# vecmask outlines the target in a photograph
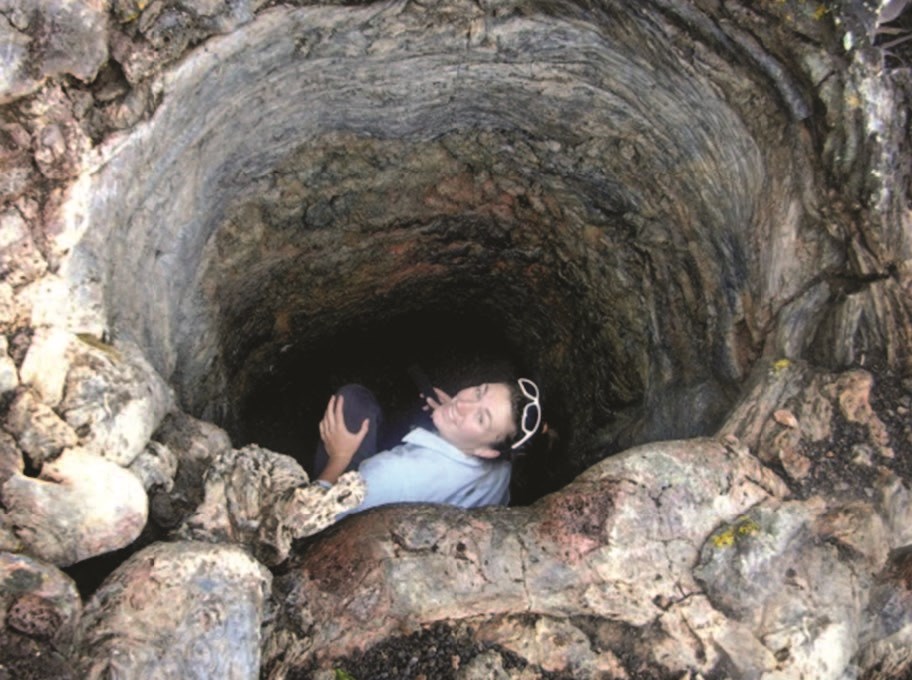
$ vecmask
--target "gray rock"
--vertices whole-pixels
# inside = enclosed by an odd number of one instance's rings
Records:
[[[58,408],[66,421],[80,433],[82,447],[126,467],[143,451],[152,434],[173,404],[173,394],[170,388],[133,345],[124,342],[114,346],[89,335],[80,335],[80,351],[71,356],[64,397]]]
[[[259,671],[260,627],[266,615],[266,599],[271,581],[270,572],[238,547],[183,542],[154,544],[133,556],[113,573],[86,604],[79,626],[80,651],[77,660],[80,677],[85,679],[108,678],[114,673],[129,677],[152,677],[166,679],[197,678],[256,679]]]
[[[460,668],[456,677],[460,680],[508,680],[511,676],[505,671],[502,658],[494,651],[480,654],[476,657],[468,664],[464,668]]]
[[[210,423],[198,420],[178,411],[167,415],[153,436],[156,442],[167,448],[178,462],[171,489],[165,487],[153,490],[150,499],[150,514],[152,519],[165,530],[174,529],[187,519],[202,503],[205,493],[204,486],[207,469],[215,459],[231,450],[231,442],[225,431]]]
[[[148,3],[131,0],[117,0],[114,4],[114,10],[128,30],[113,33],[112,46],[113,55],[122,65],[127,78],[133,85],[155,73],[162,65],[173,61],[186,51],[189,44],[198,42],[214,34],[228,33],[253,19],[253,9],[261,2],[257,0],[241,0],[232,3],[214,2],[207,0],[178,0],[170,2],[157,1]]]
[[[33,677],[52,677],[64,680],[75,680],[70,663],[76,626],[82,610],[82,603],[74,581],[57,569],[27,556],[0,552],[0,629],[0,671],[8,677],[22,678]]]
[[[506,617],[486,622],[480,625],[477,632],[478,639],[497,644],[545,671],[571,673],[573,677],[582,680],[595,680],[606,677],[623,677],[625,672],[621,663],[611,651],[595,649],[589,636],[569,620],[537,615],[520,617]],[[458,678],[478,677],[512,677],[504,671],[501,658],[496,654],[489,653],[477,656],[465,669],[461,669]],[[490,675],[484,675],[481,669],[490,669]]]
[[[107,58],[107,3],[97,0],[75,3],[64,0],[5,0],[0,19],[0,42],[8,46],[4,51],[0,83],[0,104],[36,92],[45,79],[67,74],[86,82],[91,81]]]
[[[30,136],[27,130],[19,124],[9,122],[0,124],[0,199],[5,202],[12,201],[22,196],[30,187],[34,181],[34,168],[30,151]]]
[[[165,446],[159,442],[149,441],[144,450],[127,468],[140,479],[147,493],[163,492],[167,493],[173,489],[174,481],[178,465],[178,461],[175,455]]]
[[[860,673],[872,678],[902,678],[912,671],[912,586],[912,562],[910,558],[912,547],[904,546],[893,551],[877,579],[867,606],[870,624],[860,636],[861,647],[856,657]]]
[[[770,672],[787,668],[790,674],[824,678],[838,678],[846,671],[857,649],[857,631],[861,624],[864,596],[871,584],[864,569],[846,561],[835,546],[814,540],[810,526],[823,507],[818,503],[785,504],[777,508],[759,508],[713,534],[703,549],[700,563],[694,572],[715,607],[751,630],[752,646],[746,645],[743,639],[720,636],[720,643],[739,677],[750,677],[759,671]]]

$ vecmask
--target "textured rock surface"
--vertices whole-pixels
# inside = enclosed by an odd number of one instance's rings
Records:
[[[288,556],[293,540],[312,535],[332,524],[338,514],[355,508],[364,499],[365,485],[358,472],[345,473],[330,490],[310,484],[307,474],[293,458],[255,446],[248,446],[239,450],[231,449],[218,456],[208,465],[204,482],[204,498],[195,511],[173,535],[180,538],[234,543],[244,546],[264,564],[273,566],[284,561]]]
[[[152,490],[150,497],[150,517],[158,526],[167,531],[175,528],[194,512],[204,499],[204,481],[207,468],[216,458],[225,454],[231,449],[231,441],[223,430],[209,423],[195,419],[180,412],[168,414],[155,434],[153,444],[163,447],[168,451],[161,454],[165,457],[172,455],[176,460],[176,468],[170,478]]]
[[[879,417],[867,408],[867,373],[821,374],[790,361],[760,371],[744,403],[756,411],[735,410],[746,436],[763,428],[765,436],[754,443],[755,456],[729,431],[719,440],[692,440],[642,446],[602,461],[564,489],[527,508],[466,513],[426,507],[380,510],[351,517],[293,561],[275,585],[280,610],[265,646],[265,670],[273,678],[316,667],[344,667],[370,677],[396,648],[406,661],[430,643],[443,645],[447,635],[429,633],[441,622],[470,626],[469,639],[512,667],[513,678],[531,668],[578,677],[678,677],[689,670],[740,677],[900,677],[912,657],[902,646],[909,633],[907,569],[912,513],[907,468],[896,468],[895,458],[856,459],[850,453],[866,441],[835,437],[843,418],[866,412],[866,436],[877,438]],[[781,462],[780,478],[757,457],[777,463],[782,445],[775,433],[794,429],[798,420],[810,441],[797,440],[792,446],[807,453],[809,473],[796,479]],[[809,408],[794,423],[781,412],[801,404]],[[832,455],[816,451],[823,443]]]
[[[0,657],[0,672],[4,677],[17,678],[34,677],[34,668],[41,668],[45,677],[72,678],[69,660],[72,653],[76,626],[82,611],[82,604],[74,581],[53,566],[23,555],[0,553],[0,648],[4,649]]]
[[[147,442],[173,404],[173,396],[168,386],[135,348],[128,344],[111,346],[84,335],[80,344],[92,347],[95,351],[82,351],[70,358],[65,394],[58,407],[69,425],[83,433],[82,445],[95,454],[123,466],[129,465],[144,449]]]
[[[65,0],[25,0],[18,2],[4,2],[0,9],[3,15],[0,24],[0,40],[4,45],[2,77],[0,81],[0,104],[36,91],[46,78],[68,74],[84,81],[91,81],[108,58],[107,41],[108,3],[101,0],[91,0],[76,3]]]
[[[55,564],[64,566],[129,545],[140,535],[148,516],[148,500],[140,480],[134,475],[118,465],[81,448],[70,448],[52,462],[44,464],[37,478],[15,473],[0,488],[0,498],[4,509],[0,514],[0,523],[16,536],[16,544],[2,546],[8,550],[21,550]]]
[[[255,678],[259,664],[260,629],[271,578],[267,569],[238,547],[179,542],[152,546],[136,554],[116,571],[86,605],[77,633],[79,642],[78,671],[81,678],[131,677],[190,678]]]
[[[486,342],[541,379],[557,449],[530,455],[517,470],[516,497],[535,505],[467,514],[434,508],[389,509],[350,519],[279,568],[264,674],[357,671],[357,677],[652,677],[901,677],[912,667],[909,571],[912,377],[912,214],[909,209],[909,43],[884,44],[909,32],[912,12],[890,18],[870,1],[576,2],[571,0],[382,2],[0,0],[0,502],[0,547],[64,565],[194,526],[206,540],[245,544],[265,562],[279,563],[309,520],[301,516],[314,494],[301,470],[262,448],[301,455],[312,432],[305,403],[341,377],[340,355],[365,375],[389,380],[399,351],[434,360],[460,353],[462,343]],[[71,654],[85,674],[256,677],[267,574],[237,547],[176,543],[151,546],[104,584],[80,625],[84,635]],[[3,610],[16,635],[0,660],[22,677],[68,677],[67,649],[46,653],[57,607],[32,593]],[[178,587],[191,574],[211,574],[226,590]],[[448,318],[442,340],[426,333]]]
[[[270,677],[280,677],[297,665],[306,665],[307,655],[337,654],[368,646],[400,629],[445,619],[520,612],[556,617],[581,613],[642,628],[642,635],[658,619],[668,647],[693,648],[694,619],[722,616],[714,612],[690,573],[697,556],[695,549],[720,523],[728,523],[752,507],[783,495],[787,488],[744,450],[735,450],[705,439],[633,449],[594,467],[561,492],[545,498],[529,509],[497,510],[469,513],[432,507],[371,512],[349,519],[294,564],[277,584],[278,599],[285,604],[265,651]],[[671,668],[712,667],[719,660],[711,654],[703,659],[679,657]]]

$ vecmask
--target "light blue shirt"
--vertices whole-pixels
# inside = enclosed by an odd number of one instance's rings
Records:
[[[510,462],[484,459],[464,453],[435,433],[419,427],[414,429],[405,436],[402,443],[388,450],[380,452],[362,462],[359,470],[366,484],[365,500],[353,511],[360,511],[389,503],[412,502],[442,503],[468,508],[490,505],[505,505],[509,502]]]

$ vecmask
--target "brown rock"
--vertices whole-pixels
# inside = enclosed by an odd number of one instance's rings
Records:
[[[799,424],[797,419],[793,413],[787,409],[779,409],[773,412],[773,416],[774,420],[783,426],[795,429],[799,427]]]
[[[398,628],[450,618],[487,617],[530,610],[559,618],[582,602],[588,616],[621,619],[634,626],[644,626],[688,592],[699,589],[688,572],[697,554],[687,546],[697,537],[709,534],[721,517],[732,518],[775,493],[786,494],[784,485],[744,450],[733,450],[708,439],[643,446],[607,460],[583,474],[572,485],[529,508],[487,509],[471,512],[430,506],[388,507],[348,517],[306,553],[294,559],[276,585],[284,606],[265,644],[270,673],[280,674],[287,664],[302,663],[312,648],[328,659],[383,638]],[[692,625],[682,625],[669,635],[694,658]],[[584,648],[571,645],[578,652],[560,651],[556,642],[546,655],[553,654],[556,667]],[[611,666],[612,654],[596,659],[589,647],[586,666]],[[313,637],[301,638],[295,630],[313,630]],[[689,617],[707,616],[694,610]]]
[[[9,630],[55,646],[60,651],[67,653],[71,652],[76,625],[82,610],[82,602],[73,580],[53,566],[27,556],[0,552],[0,611],[5,612],[5,617],[0,615],[0,631]]]
[[[799,481],[805,479],[808,475],[812,466],[811,460],[807,457],[798,452],[796,448],[790,446],[786,446],[779,449],[779,458],[786,472],[790,478]]]
[[[871,436],[875,443],[881,446],[887,446],[889,442],[889,436],[886,427],[874,411],[870,403],[870,395],[873,384],[873,376],[866,371],[858,370],[843,374],[837,383],[839,408],[842,414],[850,422],[865,425],[870,429]]]
[[[62,618],[52,603],[41,597],[30,593],[22,596],[15,600],[8,610],[6,622],[9,627],[28,636],[40,639],[50,639],[57,633],[62,623]]]
[[[29,390],[22,390],[12,403],[7,417],[6,428],[15,437],[19,447],[29,458],[32,465],[39,469],[44,463],[57,457],[64,448],[75,446],[78,442],[77,433],[50,408],[44,404]]]
[[[867,557],[871,565],[883,565],[886,561],[891,543],[887,534],[888,530],[880,516],[870,504],[857,502],[832,509],[817,518],[814,525],[817,532],[825,539],[834,540]]]

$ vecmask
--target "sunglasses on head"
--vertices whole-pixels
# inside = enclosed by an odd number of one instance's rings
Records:
[[[520,425],[523,435],[518,441],[511,445],[511,449],[515,450],[528,441],[536,432],[541,422],[542,414],[541,410],[540,397],[538,386],[531,380],[524,378],[519,378],[517,382],[522,393],[529,401],[523,409]]]

